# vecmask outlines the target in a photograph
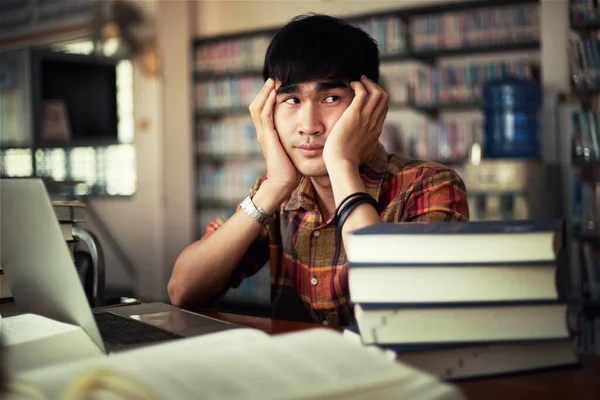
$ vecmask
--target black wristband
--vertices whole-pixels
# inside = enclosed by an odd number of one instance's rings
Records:
[[[342,200],[339,205],[336,209],[334,213],[334,223],[337,227],[339,220],[340,216],[343,211],[347,206],[347,202],[352,199],[358,197],[362,197],[367,196],[373,198],[368,193],[364,192],[356,192],[349,195]]]
[[[368,203],[372,205],[377,211],[377,202],[372,196],[368,195],[369,196],[360,196],[355,198],[350,202],[344,208],[341,213],[337,225],[336,224],[338,234],[341,236],[343,226],[346,220],[353,210],[363,203]]]

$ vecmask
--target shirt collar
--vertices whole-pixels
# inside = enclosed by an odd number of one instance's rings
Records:
[[[374,152],[370,160],[359,168],[361,179],[365,187],[367,193],[378,199],[388,162],[388,154],[382,144],[378,142]],[[301,207],[310,212],[315,206],[315,192],[313,184],[309,177],[303,176],[300,181],[298,186],[292,193],[290,198],[283,208],[287,211],[293,211],[297,210]]]
[[[314,187],[310,178],[306,176],[302,176],[302,177],[297,188],[293,191],[291,196],[284,208],[287,211],[293,211],[297,210],[301,207],[308,211],[312,210],[314,206],[315,202],[314,193]]]

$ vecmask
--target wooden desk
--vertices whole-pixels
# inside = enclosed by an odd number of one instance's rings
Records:
[[[580,357],[581,367],[568,367],[542,372],[532,372],[506,377],[483,378],[459,383],[458,384],[469,399],[484,399],[493,400],[497,399],[524,400],[550,400],[554,399],[567,400],[600,400],[600,356],[586,355]]]
[[[547,371],[529,372],[511,376],[484,378],[454,382],[461,388],[468,399],[479,400],[583,400],[600,400],[600,356],[585,355],[580,357],[582,366],[559,368]],[[215,318],[256,328],[272,334],[276,334],[320,327],[326,327],[325,325],[287,321],[215,312],[205,312],[204,314]],[[341,328],[330,327],[341,332]]]
[[[581,367],[567,367],[541,372],[529,372],[511,376],[474,379],[455,383],[463,390],[468,399],[477,400],[577,400],[600,400],[600,356],[581,356]],[[203,312],[202,314],[222,320],[255,328],[271,334],[277,334],[321,327],[327,327],[326,325],[272,319],[216,312]],[[14,304],[1,304],[0,312],[5,316],[14,314]],[[343,331],[338,327],[328,327],[332,330]]]
[[[326,325],[311,323],[280,320],[250,316],[217,312],[201,312],[201,314],[217,319],[229,322],[247,326],[261,330],[270,334],[277,334],[316,328],[317,327],[323,328],[324,327],[336,330],[342,333],[343,329],[338,327],[330,327]]]

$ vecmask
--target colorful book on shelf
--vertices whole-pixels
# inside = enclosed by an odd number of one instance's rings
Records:
[[[568,56],[572,83],[575,88],[597,87],[600,83],[600,41],[596,38],[590,37],[586,37],[578,33],[570,32],[568,42]]]
[[[370,345],[363,345],[358,325],[352,325],[344,330],[343,336],[357,344],[384,352],[388,358],[407,364],[445,380],[464,379],[529,371],[563,366],[574,365],[578,363],[574,341],[570,339],[514,342],[508,343],[485,343],[469,345],[437,344],[413,345],[400,344]]]
[[[531,40],[539,38],[540,29],[539,16],[539,6],[535,4],[516,4],[508,6],[461,11],[455,12],[439,13],[415,17],[411,21],[411,33],[413,48],[420,50],[434,50],[468,47],[474,47],[499,43],[509,43],[517,41]]]
[[[564,234],[564,225],[561,219],[537,220],[487,221],[460,222],[456,221],[436,223],[380,223],[350,232],[346,251],[349,262],[358,263],[418,263],[495,263],[554,262],[559,252],[563,248]]]
[[[571,1],[570,7],[570,11],[571,21],[576,23],[587,22],[598,23],[600,20],[600,5],[597,0],[578,0],[576,1]]]

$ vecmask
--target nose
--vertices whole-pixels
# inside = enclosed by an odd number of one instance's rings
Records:
[[[323,119],[320,110],[318,106],[308,102],[303,104],[301,112],[297,114],[299,118],[298,124],[299,134],[306,135],[319,135],[324,133],[324,128]]]

